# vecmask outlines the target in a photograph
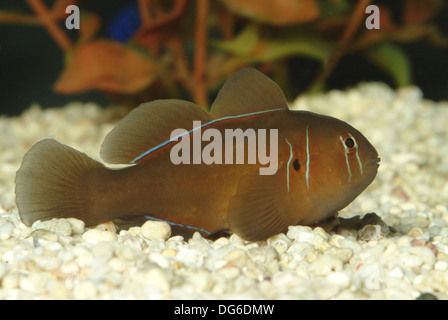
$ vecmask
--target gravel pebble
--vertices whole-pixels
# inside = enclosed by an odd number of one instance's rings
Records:
[[[103,241],[116,241],[117,239],[117,234],[113,232],[96,229],[90,229],[83,234],[82,237],[83,240],[90,243],[95,243]]]
[[[384,235],[381,230],[381,226],[377,225],[372,225],[368,224],[370,225],[365,225],[359,232],[359,238],[362,240],[369,241],[374,240],[378,240],[384,237]]]
[[[141,233],[144,238],[149,239],[160,239],[167,240],[171,234],[171,228],[169,224],[165,222],[148,220],[142,225],[141,229]]]
[[[73,229],[72,225],[69,220],[63,219],[54,219],[46,221],[40,222],[42,221],[37,221],[32,225],[31,229],[35,231],[36,230],[42,230],[40,229],[46,230],[63,235],[64,236],[70,236],[72,233]]]
[[[10,238],[14,230],[14,228],[13,224],[9,223],[7,223],[5,224],[0,226],[0,240],[6,240]]]
[[[448,103],[424,100],[419,88],[409,87],[394,91],[380,83],[369,83],[344,91],[332,91],[325,94],[301,97],[290,107],[332,115],[348,122],[363,132],[377,149],[382,159],[377,178],[367,190],[345,209],[340,212],[339,226],[290,226],[287,232],[256,243],[247,242],[236,235],[211,241],[196,233],[189,239],[172,234],[168,223],[148,220],[143,226],[117,231],[114,222],[87,229],[82,221],[75,219],[58,219],[39,221],[29,228],[21,223],[14,201],[14,177],[24,154],[34,142],[44,138],[54,138],[99,159],[100,143],[118,119],[113,115],[124,115],[123,108],[101,109],[93,104],[71,103],[63,108],[42,110],[36,104],[19,117],[0,117],[0,138],[0,157],[0,299],[298,299],[448,299],[448,144]]]

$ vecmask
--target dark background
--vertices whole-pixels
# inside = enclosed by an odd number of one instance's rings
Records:
[[[52,86],[58,77],[63,67],[63,54],[60,48],[56,45],[43,27],[26,25],[0,24],[0,114],[18,115],[36,101],[44,108],[62,106],[71,101],[94,101],[106,107],[110,102],[106,94],[98,91],[92,91],[78,95],[61,95],[52,91]],[[426,98],[437,101],[448,100],[448,48],[436,48],[422,41],[416,43],[400,45],[408,54],[412,65],[412,75],[414,83],[421,88]],[[393,82],[390,77],[359,55],[347,55],[342,58],[327,82],[328,88],[343,89],[355,85],[361,81],[381,81],[393,86]],[[318,67],[316,63],[310,60],[297,58],[291,61],[292,74],[301,74],[300,78],[292,79],[294,94],[298,94],[302,92],[313,78]],[[85,1],[79,0],[81,7],[100,14],[103,22],[107,22],[118,9],[130,0],[93,0]],[[24,0],[0,0],[0,9],[19,9],[26,12],[33,13]],[[434,19],[444,35],[448,36],[448,3]],[[384,3],[391,8],[394,19],[399,22],[399,9],[402,1],[375,1],[376,4]],[[77,37],[77,30],[65,30],[74,41]],[[105,26],[98,35],[106,36]],[[49,8],[54,1],[47,0],[45,2]]]

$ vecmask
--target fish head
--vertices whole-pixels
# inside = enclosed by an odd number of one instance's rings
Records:
[[[345,122],[338,119],[326,116],[316,115],[315,121],[310,121],[307,125],[305,147],[308,156],[306,162],[305,175],[308,175],[308,191],[311,202],[317,204],[317,211],[322,212],[316,216],[324,218],[327,213],[339,211],[355,199],[376,177],[380,159],[375,148],[363,134]]]

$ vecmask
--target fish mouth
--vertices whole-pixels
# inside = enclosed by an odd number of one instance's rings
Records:
[[[379,167],[379,163],[381,160],[381,158],[377,157],[376,159],[372,159],[372,160],[366,162],[364,166],[367,167],[373,167],[377,168]]]

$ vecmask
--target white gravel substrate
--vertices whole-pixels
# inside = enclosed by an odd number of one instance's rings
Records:
[[[334,232],[324,226],[314,228],[299,226],[290,227],[288,232],[257,243],[246,242],[234,235],[214,241],[207,240],[196,234],[187,241],[180,236],[171,236],[166,223],[148,222],[141,228],[137,227],[116,233],[113,225],[104,224],[94,229],[86,229],[82,220],[66,219],[37,222],[30,228],[20,223],[14,199],[14,178],[24,153],[38,140],[50,137],[84,152],[97,159],[100,143],[118,118],[114,114],[123,114],[123,109],[113,108],[104,111],[92,104],[73,103],[63,108],[42,111],[34,105],[20,117],[0,117],[0,299],[58,298],[63,299],[122,299],[127,298],[152,299],[415,299],[428,292],[424,297],[448,299],[448,133],[448,104],[423,100],[418,88],[406,88],[396,92],[382,84],[370,83],[345,91],[333,91],[328,94],[298,99],[292,107],[333,115],[348,122],[365,134],[377,149],[382,160],[377,178],[367,190],[340,214],[344,217],[363,216],[370,212],[376,212],[362,219],[345,220]]]

